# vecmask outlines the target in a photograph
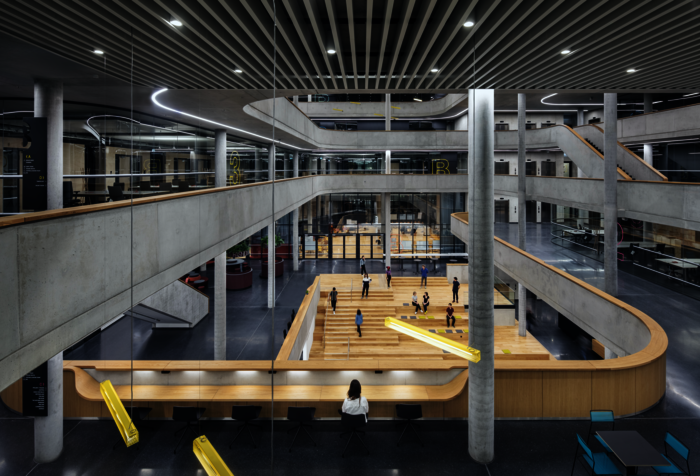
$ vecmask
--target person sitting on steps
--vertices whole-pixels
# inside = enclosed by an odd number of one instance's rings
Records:
[[[423,312],[426,313],[429,305],[429,296],[427,292],[425,292],[423,296]]]
[[[448,305],[446,311],[446,316],[447,326],[449,329],[450,325],[450,318],[452,321],[452,326],[454,329],[455,325],[454,308],[452,307],[452,303],[448,303]]]
[[[412,304],[415,308],[415,310],[414,314],[417,314],[418,311],[421,310],[420,305],[418,302],[417,294],[414,290],[412,298]]]

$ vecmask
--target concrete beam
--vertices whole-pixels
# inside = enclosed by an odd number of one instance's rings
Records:
[[[203,318],[209,313],[209,298],[195,289],[179,280],[177,280],[140,302],[149,307],[183,320],[189,323],[189,327],[193,327]],[[159,327],[157,324],[153,327]]]

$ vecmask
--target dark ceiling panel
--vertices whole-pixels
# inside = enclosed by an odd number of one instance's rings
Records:
[[[119,0],[110,1],[66,0],[23,2],[0,0],[0,31],[98,71],[105,73],[142,86],[181,89],[262,89],[348,91],[361,89],[448,92],[473,87],[522,90],[607,89],[693,89],[700,86],[697,64],[700,41],[700,0],[283,0],[275,2],[277,30],[274,34],[275,12],[272,0]],[[93,49],[105,50],[105,56],[94,55]],[[466,20],[475,22],[473,27],[462,26]],[[182,26],[170,24],[177,19]]]

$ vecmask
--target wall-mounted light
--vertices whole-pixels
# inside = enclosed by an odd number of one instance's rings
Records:
[[[571,51],[567,49],[563,50],[561,52],[562,55],[567,55],[571,53]]]
[[[418,98],[413,98],[413,100],[418,102],[422,102],[422,100]]]
[[[439,348],[446,350],[454,354],[473,362],[479,362],[481,357],[479,350],[472,348],[460,343],[433,333],[418,327],[400,321],[391,317],[386,317],[385,322],[385,326]]]

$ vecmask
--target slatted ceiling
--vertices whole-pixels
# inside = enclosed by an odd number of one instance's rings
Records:
[[[256,89],[313,90],[386,89],[454,91],[471,87],[502,89],[642,89],[646,88],[693,89],[699,86],[697,61],[700,56],[700,3],[693,0],[450,0],[285,0],[277,1],[277,79],[273,82],[273,0],[116,0],[109,2],[70,0],[23,2],[0,0],[0,27],[6,33],[101,72],[107,58],[107,74],[125,81],[132,80],[130,36],[134,32],[134,83],[142,86],[188,89]],[[176,28],[168,23],[174,17],[184,24]],[[467,19],[477,22],[471,29],[462,26]],[[104,49],[105,58],[93,54],[94,48]],[[574,51],[571,55],[560,55],[564,48]],[[626,74],[627,68],[636,68],[638,73]],[[332,56],[326,52],[331,46],[337,52]]]

